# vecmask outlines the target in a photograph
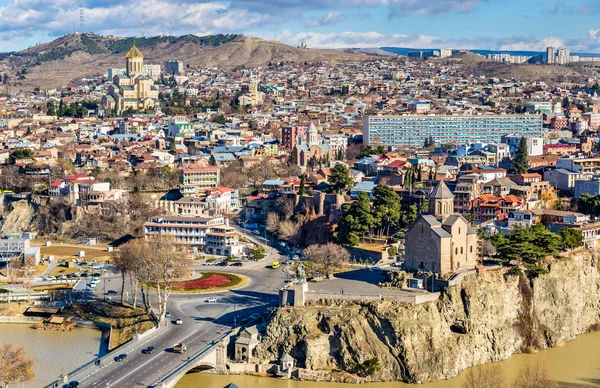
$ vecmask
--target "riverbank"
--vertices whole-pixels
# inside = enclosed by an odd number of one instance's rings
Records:
[[[17,346],[26,346],[27,356],[35,360],[34,370],[37,376],[31,383],[23,385],[27,388],[37,388],[42,387],[57,379],[62,372],[67,373],[77,368],[83,363],[91,361],[107,353],[107,340],[103,338],[102,331],[89,328],[78,328],[70,332],[46,331],[33,329],[31,323],[0,323],[0,343],[6,342]]]
[[[542,362],[547,364],[552,371],[555,379],[559,384],[559,388],[597,388],[600,384],[600,332],[580,336],[562,346],[549,349],[533,354],[518,354],[505,361],[497,363],[502,369],[508,381],[512,382],[517,376],[522,367],[530,363]],[[335,383],[325,383],[285,380],[238,375],[223,375],[192,373],[183,377],[174,388],[222,388],[229,383],[233,383],[242,388],[247,387],[276,388],[348,388],[349,384]],[[416,385],[399,382],[377,383],[369,383],[361,386],[369,388],[461,388],[466,379],[467,371],[463,371],[456,377],[446,380]]]
[[[278,363],[283,354],[290,354],[298,368],[311,371],[339,371],[361,376],[370,382],[401,381],[412,383],[424,383],[452,378],[468,367],[505,360],[516,354],[538,351],[573,340],[576,336],[597,330],[600,319],[600,301],[598,293],[600,286],[599,256],[596,251],[587,252],[579,251],[570,256],[550,261],[548,273],[532,279],[496,271],[467,276],[462,282],[443,291],[437,300],[420,304],[408,304],[392,299],[377,301],[342,300],[338,298],[313,300],[301,308],[279,308],[271,318],[250,362],[261,364]],[[324,376],[320,373],[304,379],[326,380],[347,382],[347,376],[340,373]]]

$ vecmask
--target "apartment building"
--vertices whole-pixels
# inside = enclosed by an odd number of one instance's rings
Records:
[[[363,118],[363,144],[368,145],[381,145],[395,147],[404,147],[421,148],[427,139],[433,138],[436,143],[471,143],[475,142],[494,143],[500,142],[502,136],[511,134],[541,138],[545,132],[542,115],[509,115],[463,116],[439,115],[424,116],[408,115],[406,116],[367,116]]]
[[[237,255],[241,254],[243,247],[239,245],[239,237],[233,228],[228,225],[228,220],[222,217],[193,217],[171,216],[159,216],[151,217],[144,225],[144,234],[146,238],[165,235],[174,237],[178,243],[185,244],[212,254],[229,255],[227,254]]]
[[[183,195],[193,194],[206,189],[219,186],[220,182],[220,168],[217,166],[191,166],[182,168],[181,184],[180,189]]]

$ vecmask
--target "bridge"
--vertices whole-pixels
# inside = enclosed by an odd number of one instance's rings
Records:
[[[173,388],[184,375],[190,372],[196,372],[214,369],[216,373],[225,373],[227,369],[226,363],[227,339],[231,333],[227,333],[218,341],[190,357],[189,360],[185,361],[170,373],[156,382],[152,387],[159,388]]]

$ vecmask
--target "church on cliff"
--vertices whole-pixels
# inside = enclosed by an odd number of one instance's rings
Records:
[[[473,268],[477,265],[478,249],[478,240],[476,232],[462,215],[454,212],[454,196],[447,186],[444,181],[440,181],[429,196],[429,212],[420,214],[405,236],[405,268],[409,270],[419,270],[442,274],[450,273],[462,268]]]

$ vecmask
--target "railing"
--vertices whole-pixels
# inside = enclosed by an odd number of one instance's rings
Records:
[[[160,326],[154,328],[152,334],[139,339],[134,338],[125,344],[114,349],[105,355],[98,359],[94,359],[71,372],[66,377],[66,381],[72,381],[78,378],[81,380],[92,374],[100,368],[98,367],[109,365],[116,354],[127,353],[138,348],[150,340],[161,334],[167,330],[168,326]],[[44,387],[46,388],[52,388],[57,387],[64,383],[59,380],[56,380]],[[89,372],[91,369],[92,372],[84,375],[85,372]],[[98,360],[101,363],[97,364]]]
[[[192,356],[188,359],[180,364],[172,371],[165,376],[156,381],[151,387],[158,387],[168,382],[172,379],[178,376],[180,372],[186,368],[190,363],[194,363],[201,357],[215,348],[221,341],[229,336],[233,331],[231,330],[220,337],[216,340],[214,340],[212,344],[201,350],[197,352]]]

